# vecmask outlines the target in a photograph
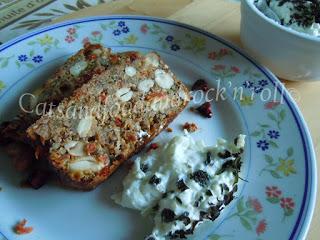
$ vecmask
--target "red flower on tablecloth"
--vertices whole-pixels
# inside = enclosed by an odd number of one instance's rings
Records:
[[[149,28],[147,24],[143,24],[142,26],[141,24],[140,31],[145,34],[148,32]]]
[[[255,212],[260,213],[262,212],[263,208],[261,204],[258,199],[254,198],[249,198],[249,202],[251,207],[252,207]]]
[[[65,38],[65,41],[69,43],[70,43],[76,40],[75,39],[73,36],[69,35],[68,34]]]
[[[265,232],[266,230],[267,224],[265,219],[261,219],[263,220],[260,220],[256,228],[256,232],[258,236]]]
[[[76,33],[76,28],[72,27],[68,29],[67,32],[71,35],[72,35]]]
[[[265,191],[267,196],[270,198],[279,198],[281,196],[282,192],[283,191],[279,190],[279,188],[275,186],[268,186],[266,187],[266,191]]]

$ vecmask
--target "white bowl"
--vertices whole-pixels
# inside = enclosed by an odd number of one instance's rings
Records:
[[[313,81],[320,80],[320,38],[301,33],[281,25],[266,16],[255,7],[254,0],[241,0],[241,40],[244,47],[248,52],[277,75],[278,77],[290,80],[302,80]]]

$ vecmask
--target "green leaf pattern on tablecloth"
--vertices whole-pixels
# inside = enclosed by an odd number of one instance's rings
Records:
[[[54,19],[70,13],[76,11],[89,7],[102,3],[107,2],[103,0],[97,0],[96,4],[88,3],[87,1],[83,0],[77,0],[73,3],[66,3],[62,4],[62,8],[61,9],[53,8],[47,10],[47,12],[40,12],[33,14],[34,18],[32,19],[22,21],[16,26],[12,29],[22,29],[31,30],[50,23]]]

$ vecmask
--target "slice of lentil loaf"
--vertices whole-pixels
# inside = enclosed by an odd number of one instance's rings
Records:
[[[35,108],[39,103],[43,103],[56,105],[66,97],[70,96],[74,90],[78,88],[91,79],[94,74],[99,74],[102,72],[112,64],[112,55],[109,49],[97,44],[85,44],[84,48],[79,51],[68,59],[61,67],[57,69],[53,76],[46,81],[43,86],[42,86],[33,93],[34,97],[32,97],[30,101],[23,103],[25,109],[31,110],[35,110]],[[5,145],[13,141],[23,142],[27,143],[26,130],[30,125],[40,118],[40,116],[34,112],[32,113],[21,112],[16,118],[11,121],[3,122],[0,126],[0,145]],[[43,111],[40,107],[39,112]]]
[[[109,177],[117,168],[124,161],[140,150],[157,135],[182,111],[189,101],[189,92],[185,85],[171,72],[169,68],[155,52],[144,55],[136,53],[132,55],[131,60],[123,64],[114,65],[75,91],[71,97],[63,100],[56,109],[42,117],[27,130],[28,135],[37,148],[48,160],[49,164],[58,174],[65,185],[85,190],[92,189]]]
[[[70,96],[74,90],[78,88],[90,80],[93,76],[101,73],[114,64],[119,64],[123,62],[128,62],[132,61],[135,55],[131,52],[115,54],[111,53],[110,49],[104,47],[98,44],[85,44],[84,48],[80,50],[74,55],[69,58],[42,86],[33,92],[34,97],[28,102],[24,102],[23,106],[29,110],[35,110],[38,104],[43,107],[45,103],[48,107],[51,102],[55,106],[65,98]],[[42,116],[32,113],[22,112],[12,120],[0,124],[0,145],[4,145],[4,149],[12,160],[16,169],[21,172],[26,172],[29,176],[27,182],[35,182],[34,179],[38,179],[38,175],[43,175],[42,172],[47,172],[47,166],[35,158],[35,153],[27,138],[26,129],[38,119]],[[44,181],[37,181],[38,185],[30,184],[34,188],[38,188],[44,184]],[[42,112],[41,107],[38,112]]]

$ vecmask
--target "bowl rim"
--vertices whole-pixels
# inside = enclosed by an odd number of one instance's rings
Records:
[[[270,24],[281,30],[283,30],[290,34],[292,34],[302,39],[303,39],[314,42],[315,43],[320,43],[320,37],[317,37],[304,33],[294,30],[288,27],[286,27],[278,23],[272,19],[263,14],[255,5],[254,2],[254,0],[241,0],[241,4],[246,3],[250,9],[260,17]]]

